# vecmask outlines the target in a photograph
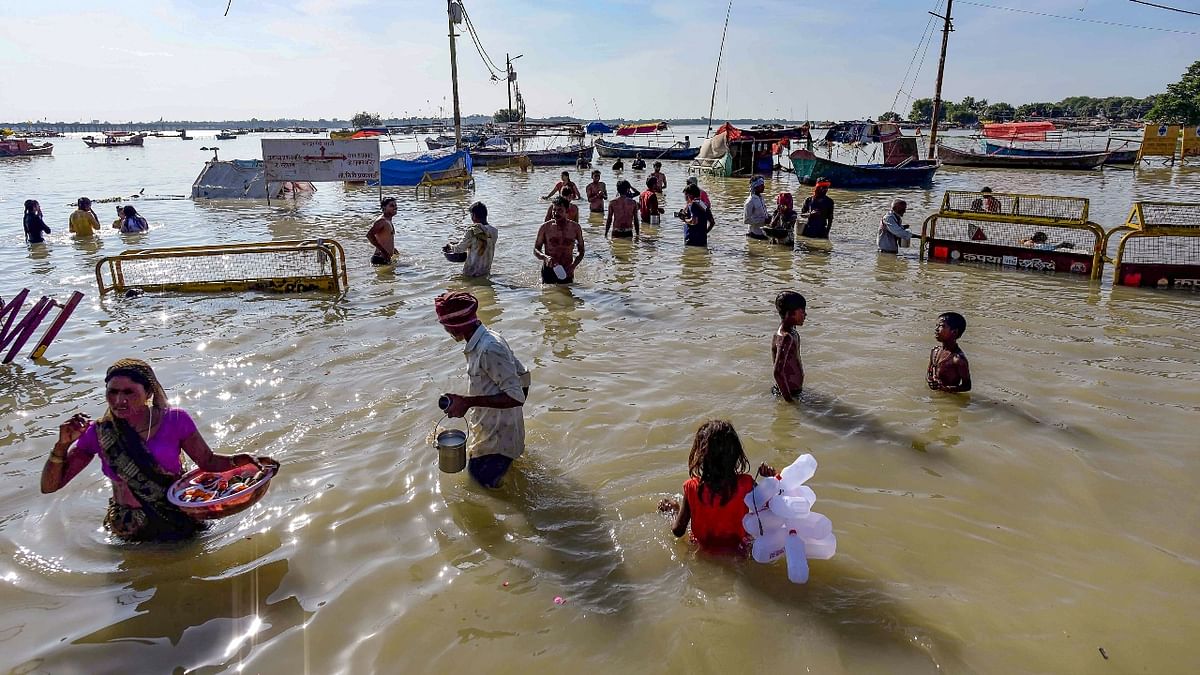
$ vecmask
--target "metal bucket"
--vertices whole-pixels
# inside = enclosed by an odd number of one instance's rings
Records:
[[[467,461],[466,445],[467,441],[467,434],[464,430],[452,429],[445,429],[436,434],[436,445],[439,457],[438,464],[441,471],[447,473],[456,473],[461,471],[466,467]]]

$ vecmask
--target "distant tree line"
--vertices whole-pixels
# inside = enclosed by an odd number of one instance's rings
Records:
[[[1144,118],[1153,107],[1156,97],[1137,98],[1128,96],[1099,98],[1084,96],[1069,97],[1057,102],[1035,102],[1014,106],[1005,102],[992,103],[987,100],[968,96],[959,101],[943,101],[938,120],[967,125],[985,121],[999,122],[1033,118],[1103,118],[1114,121],[1135,120]],[[928,123],[932,119],[933,100],[928,98],[914,100],[908,119],[915,122]]]
[[[999,122],[1033,118],[1103,118],[1113,121],[1140,120],[1189,124],[1200,124],[1200,60],[1188,68],[1179,81],[1168,86],[1165,93],[1141,98],[1126,96],[1103,97],[1073,96],[1057,102],[1041,102],[1027,103],[1016,107],[1004,102],[990,103],[986,100],[968,96],[957,102],[943,101],[938,120],[968,125],[984,121]],[[907,120],[914,122],[929,123],[932,117],[933,100],[928,98],[914,100]],[[879,121],[901,121],[901,116],[894,110],[879,116]]]

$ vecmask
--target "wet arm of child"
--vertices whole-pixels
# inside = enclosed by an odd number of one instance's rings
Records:
[[[606,215],[604,236],[608,238],[613,219],[613,213],[614,209],[610,207]]]
[[[793,402],[793,398],[785,376],[785,351],[781,349],[775,354],[775,359],[773,376],[777,387],[784,400],[788,402]]]
[[[680,508],[673,525],[672,532],[677,538],[685,535],[687,531],[691,516],[688,501],[683,499]]]

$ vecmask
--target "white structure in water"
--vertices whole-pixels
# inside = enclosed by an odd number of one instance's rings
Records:
[[[265,178],[265,169],[263,160],[213,160],[205,163],[204,168],[194,182],[191,195],[192,199],[268,199],[268,184]],[[317,189],[310,182],[288,181],[276,182],[272,181],[269,185],[272,199],[313,192]]]

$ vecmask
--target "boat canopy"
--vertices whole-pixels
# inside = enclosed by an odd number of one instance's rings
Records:
[[[727,121],[717,130],[715,135],[724,134],[728,142],[749,141],[764,141],[777,142],[787,139],[809,140],[809,127],[805,125],[794,127],[781,126],[761,127],[746,129],[739,129]]]
[[[382,184],[386,186],[418,186],[426,174],[457,170],[465,171],[468,175],[472,173],[473,163],[470,154],[465,150],[455,151],[452,147],[433,151],[399,154],[380,161],[380,171]]]
[[[615,132],[613,128],[600,121],[595,121],[590,123],[586,127],[586,133],[593,135],[601,135]]]
[[[1037,122],[992,123],[983,125],[984,136],[988,138],[1028,141],[1045,141],[1047,132],[1052,132],[1056,130],[1053,123],[1047,121]]]
[[[654,122],[641,122],[630,124],[624,124],[617,127],[616,132],[617,136],[628,136],[638,134],[645,134],[656,133],[660,131],[664,131],[668,129],[668,124],[663,121],[658,121]]]
[[[841,122],[829,129],[825,137],[826,141],[842,143],[883,143],[894,139],[901,134],[899,125],[892,123],[858,122]]]

